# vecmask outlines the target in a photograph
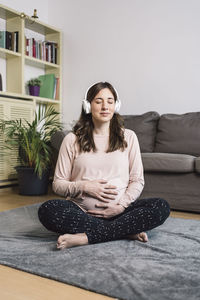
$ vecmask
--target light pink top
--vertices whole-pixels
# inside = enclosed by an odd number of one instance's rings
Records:
[[[126,207],[132,202],[136,200],[142,192],[144,184],[143,169],[140,150],[136,134],[131,130],[125,128],[124,135],[128,145],[128,146],[124,151],[118,150],[113,152],[107,153],[108,143],[109,136],[94,134],[94,141],[98,152],[85,152],[79,153],[76,141],[76,137],[72,132],[65,136],[61,146],[54,175],[53,186],[54,192],[74,202],[85,211],[90,209],[103,210],[94,206],[98,203],[102,203],[101,201],[83,193],[83,182],[87,180],[92,180],[103,179],[116,186],[118,193],[115,200],[109,200],[113,203],[118,203]]]

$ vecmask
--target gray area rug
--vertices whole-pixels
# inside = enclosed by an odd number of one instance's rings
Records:
[[[200,221],[170,218],[161,226],[149,232],[149,242],[145,244],[137,241],[123,240],[71,248],[63,251],[56,250],[55,244],[58,236],[46,230],[39,222],[37,216],[38,203],[30,206],[27,206],[0,213],[0,263],[15,268],[72,285],[120,299],[131,300],[163,300],[167,299],[172,300],[200,299]]]

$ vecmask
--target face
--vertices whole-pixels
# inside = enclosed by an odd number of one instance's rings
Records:
[[[115,109],[115,101],[114,97],[112,93],[108,88],[104,88],[98,93],[92,101],[91,104],[91,108],[92,118],[94,122],[102,122],[102,123],[106,122],[110,122],[111,118],[112,119]]]

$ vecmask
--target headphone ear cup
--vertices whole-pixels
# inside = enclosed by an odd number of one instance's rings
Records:
[[[91,106],[90,102],[85,99],[82,101],[83,108],[86,114],[89,114],[91,111]]]
[[[118,113],[120,109],[121,105],[121,103],[120,99],[117,99],[115,105],[115,112]]]

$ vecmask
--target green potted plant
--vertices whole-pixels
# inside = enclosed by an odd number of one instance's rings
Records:
[[[14,146],[17,146],[19,155],[20,165],[16,167],[18,175],[19,189],[19,193],[25,195],[37,195],[46,194],[48,189],[49,175],[53,158],[53,151],[50,142],[51,136],[58,130],[62,129],[61,123],[59,120],[59,112],[57,112],[53,106],[39,106],[39,109],[35,116],[34,120],[30,123],[24,119],[10,120],[0,120],[0,130],[3,134],[5,142],[5,147],[12,150]]]
[[[40,91],[40,87],[42,83],[40,79],[38,78],[32,78],[34,79],[30,79],[27,83],[27,84],[29,88],[29,94],[35,96],[39,96]]]

